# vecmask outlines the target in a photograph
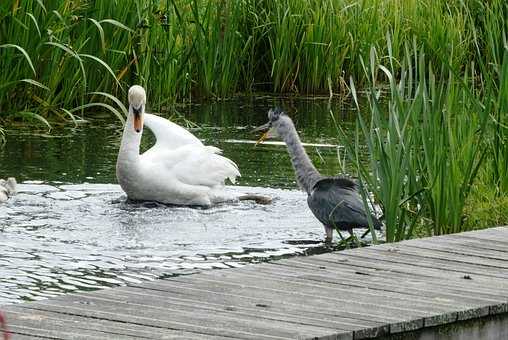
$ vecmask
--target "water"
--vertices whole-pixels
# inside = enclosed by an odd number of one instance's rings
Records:
[[[6,145],[0,152],[0,177],[14,176],[20,181],[19,194],[0,207],[0,305],[42,299],[72,291],[91,290],[154,279],[162,275],[182,275],[205,269],[229,268],[288,256],[327,251],[323,243],[323,228],[306,207],[306,196],[296,188],[293,171],[284,145],[274,143],[255,147],[253,143],[257,136],[251,133],[252,128],[265,122],[267,108],[280,103],[280,99],[259,98],[223,102],[218,104],[182,107],[173,119],[183,124],[188,120],[197,124],[191,131],[208,144],[222,148],[225,155],[237,162],[242,174],[238,184],[227,189],[239,193],[258,193],[275,198],[271,205],[261,205],[250,202],[226,204],[207,209],[195,209],[148,204],[128,204],[123,193],[116,183],[115,164],[123,126],[108,115],[96,118],[76,128],[56,129],[49,134],[26,128],[8,132]],[[339,141],[330,111],[335,112],[335,119],[345,126],[351,126],[351,113],[335,103],[313,100],[282,102],[284,107],[289,107],[303,141],[309,144],[307,149],[317,168],[327,175],[337,174],[341,169]],[[154,141],[150,135],[145,137],[143,148],[147,148]]]

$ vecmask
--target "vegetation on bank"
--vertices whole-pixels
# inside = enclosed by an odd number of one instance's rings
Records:
[[[357,139],[348,145],[348,154],[366,188],[383,208],[388,241],[401,240],[419,234],[441,234],[508,222],[508,85],[508,4],[503,0],[454,0],[450,1],[414,0],[287,0],[275,1],[253,0],[126,0],[121,2],[101,0],[13,0],[0,2],[0,120],[15,119],[35,120],[48,125],[60,121],[78,121],[98,106],[109,110],[121,119],[123,110],[120,102],[130,84],[142,84],[149,90],[151,108],[159,111],[171,103],[206,98],[224,98],[239,92],[264,91],[301,94],[350,94],[357,101],[359,90],[365,91],[371,116],[358,118]],[[369,163],[359,162],[358,152],[362,145],[368,145]],[[387,98],[388,106],[379,103]]]
[[[347,91],[350,76],[360,85],[366,80],[361,60],[368,57],[373,46],[381,58],[388,56],[387,33],[391,35],[390,54],[397,75],[407,43],[413,41],[425,52],[427,60],[438,67],[444,60],[454,72],[463,73],[471,62],[478,64],[478,58],[485,58],[485,64],[498,62],[502,52],[502,34],[507,10],[503,0],[484,1],[476,0],[432,1],[400,0],[283,0],[279,1],[253,0],[125,0],[120,2],[103,0],[8,0],[0,2],[0,113],[0,117],[11,115],[33,118],[69,119],[83,114],[84,104],[99,103],[114,104],[109,98],[94,92],[108,93],[123,99],[129,84],[137,83],[148,87],[152,108],[159,111],[170,102],[209,98],[224,98],[239,92],[270,91],[277,93],[320,94],[335,94]],[[498,46],[495,54],[484,53],[489,44]]]
[[[430,235],[446,234],[486,226],[478,222],[478,216],[484,216],[490,199],[490,207],[496,209],[498,203],[506,206],[508,171],[508,115],[505,109],[508,93],[502,91],[508,84],[508,49],[501,60],[501,65],[471,64],[460,76],[445,66],[437,73],[427,60],[424,52],[415,45],[406,46],[406,55],[396,69],[392,63],[382,65],[374,47],[364,69],[367,80],[368,119],[359,114],[355,140],[347,144],[348,154],[364,184],[382,207],[387,228],[387,241],[396,241],[412,237],[416,231]],[[359,152],[364,145],[368,146],[368,162],[360,161]],[[498,209],[498,221],[508,222],[508,210]],[[350,87],[359,112],[358,97],[355,84],[352,79]],[[348,142],[345,132],[339,128],[344,141]],[[379,78],[387,79],[388,85],[378,82]],[[477,66],[486,73],[474,71]]]

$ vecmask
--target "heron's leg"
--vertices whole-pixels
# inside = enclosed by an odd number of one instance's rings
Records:
[[[341,239],[341,241],[344,241],[345,239],[339,229],[337,228],[336,230],[338,234]]]
[[[370,233],[370,228],[368,228],[362,235],[360,238],[362,239],[367,235]]]
[[[361,242],[353,231],[352,227],[351,229],[348,229],[348,231],[350,235],[348,239],[349,240],[355,243],[357,247],[359,247],[361,246]]]
[[[325,231],[326,235],[325,239],[325,243],[331,243],[333,239],[333,228],[331,228],[327,226],[325,226]]]

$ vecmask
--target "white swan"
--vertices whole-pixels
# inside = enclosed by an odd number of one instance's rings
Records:
[[[10,177],[6,180],[2,179],[0,179],[0,203],[3,203],[7,201],[9,197],[15,195],[17,192],[17,183],[14,177]]]
[[[237,165],[232,161],[220,155],[221,150],[212,146],[206,146],[189,131],[165,119],[145,112],[146,96],[145,91],[142,86],[134,85],[129,90],[128,96],[129,104],[129,111],[122,138],[116,166],[116,173],[119,184],[131,200],[150,200],[168,204],[208,206],[218,202],[229,200],[222,191],[225,179],[230,179],[234,183],[236,177],[240,175]],[[139,148],[143,130],[143,124],[147,126],[156,137],[156,144],[140,155]]]

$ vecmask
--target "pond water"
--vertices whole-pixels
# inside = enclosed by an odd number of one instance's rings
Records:
[[[288,256],[330,251],[323,243],[323,228],[307,208],[305,195],[297,189],[291,164],[284,145],[276,142],[257,146],[253,144],[257,136],[251,133],[252,128],[265,122],[267,109],[278,104],[288,109],[316,166],[323,174],[334,175],[340,172],[343,155],[334,120],[346,128],[353,126],[354,112],[338,103],[312,99],[293,101],[267,97],[238,99],[209,105],[182,106],[172,117],[174,121],[188,125],[190,130],[207,144],[221,147],[225,155],[237,163],[242,174],[238,184],[227,189],[237,193],[258,193],[275,198],[270,206],[249,202],[226,204],[207,209],[196,209],[148,204],[126,203],[124,194],[116,183],[115,164],[122,131],[121,123],[107,115],[97,116],[80,126],[55,129],[49,133],[33,131],[25,128],[7,132],[7,144],[0,150],[0,178],[15,176],[20,184],[18,194],[0,207],[0,305],[29,300],[38,300],[72,291],[90,290],[153,279],[163,275],[181,275],[204,269],[227,268]],[[144,138],[143,148],[147,149],[154,140],[148,133]]]

